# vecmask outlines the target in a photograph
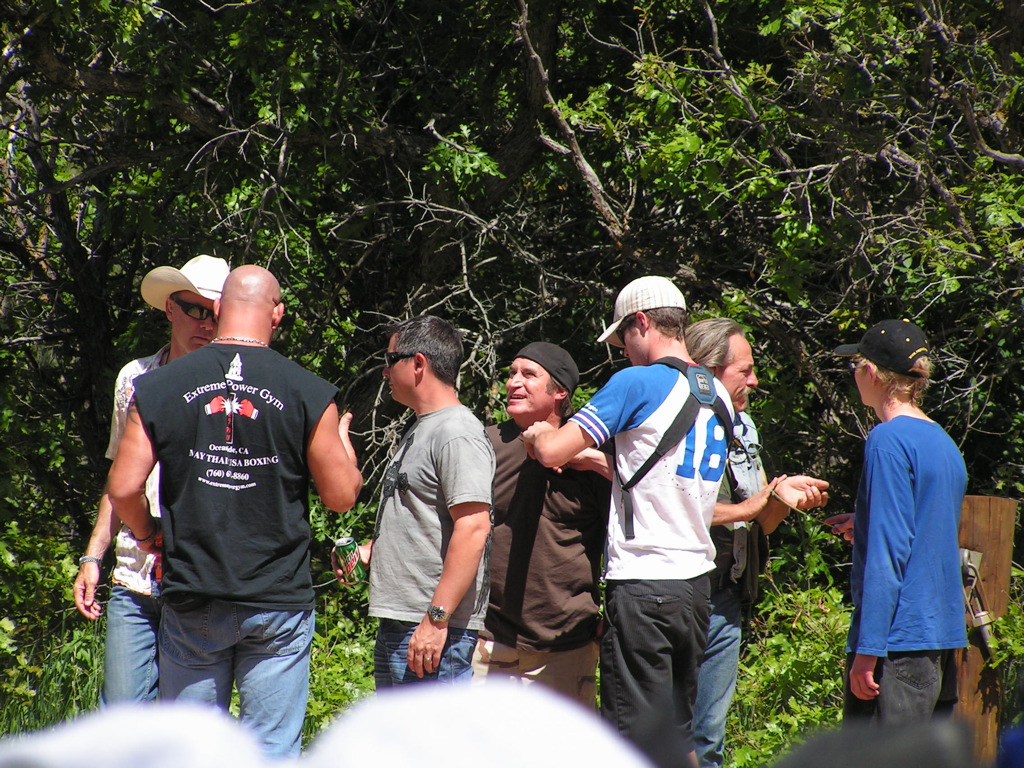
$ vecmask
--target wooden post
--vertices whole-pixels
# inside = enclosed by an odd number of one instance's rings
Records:
[[[959,547],[983,553],[979,569],[986,609],[998,619],[1005,614],[1008,604],[1013,544],[1016,518],[1016,503],[1011,499],[981,496],[966,496],[963,503],[959,533]],[[998,744],[998,710],[1002,697],[999,671],[985,666],[975,630],[970,632],[970,646],[958,655],[958,715],[967,721],[972,729],[975,741],[975,754],[979,765],[993,765],[996,759]],[[998,621],[992,630],[998,634]]]

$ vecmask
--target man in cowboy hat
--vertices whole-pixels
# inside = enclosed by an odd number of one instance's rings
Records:
[[[102,561],[112,540],[116,540],[111,595],[108,603],[102,700],[105,704],[120,701],[150,701],[157,696],[157,634],[161,610],[156,556],[142,551],[129,531],[113,513],[106,489],[100,499],[97,517],[85,554],[80,558],[80,568],[73,588],[76,607],[87,619],[97,620],[102,609],[96,595]],[[201,254],[188,261],[181,269],[164,265],[149,272],[142,281],[141,293],[146,303],[164,312],[170,325],[170,342],[153,355],[133,360],[122,368],[116,380],[112,423],[106,458],[113,460],[123,433],[136,377],[206,345],[216,335],[217,323],[213,313],[214,300],[219,298],[230,268],[223,259]],[[146,482],[151,509],[158,515],[158,467]]]

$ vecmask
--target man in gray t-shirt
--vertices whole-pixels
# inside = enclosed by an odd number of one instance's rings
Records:
[[[450,682],[470,679],[472,655],[488,605],[487,552],[491,528],[490,513],[495,462],[493,450],[481,423],[459,402],[454,385],[463,354],[459,333],[444,320],[426,315],[392,326],[384,371],[395,400],[415,410],[416,418],[404,435],[386,472],[370,556],[370,614],[381,619],[375,650],[375,682],[378,689],[426,678]]]

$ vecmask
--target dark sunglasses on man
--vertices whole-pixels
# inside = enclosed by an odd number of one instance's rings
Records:
[[[385,352],[384,355],[385,362],[387,367],[392,367],[402,360],[414,357],[416,353]]]
[[[174,296],[170,296],[171,300],[181,309],[184,314],[193,319],[199,321],[205,321],[213,316],[213,310],[201,305],[185,301]]]

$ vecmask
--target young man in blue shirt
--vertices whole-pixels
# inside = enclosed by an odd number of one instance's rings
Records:
[[[967,645],[958,541],[959,519],[967,478],[962,454],[944,430],[921,411],[920,402],[931,375],[928,343],[921,329],[904,320],[886,320],[868,330],[859,343],[837,347],[835,354],[853,357],[851,365],[862,402],[873,409],[881,422],[870,431],[865,447],[865,460],[855,505],[851,591],[854,608],[848,638],[843,719],[871,718],[889,726],[951,713],[956,703],[956,650]]]

